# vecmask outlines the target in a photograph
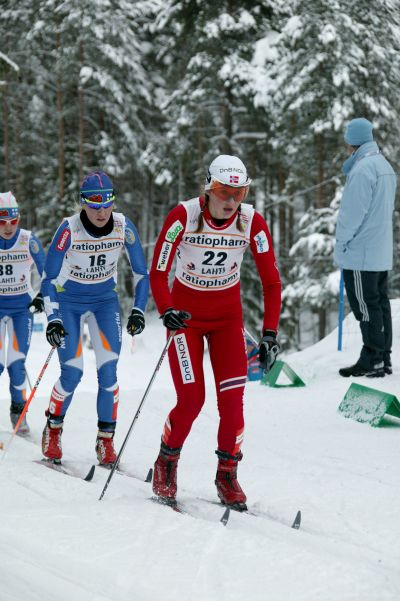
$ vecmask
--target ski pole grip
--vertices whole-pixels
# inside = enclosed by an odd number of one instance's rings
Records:
[[[179,312],[179,316],[184,320],[190,320],[192,317],[190,313],[182,310],[180,311]]]

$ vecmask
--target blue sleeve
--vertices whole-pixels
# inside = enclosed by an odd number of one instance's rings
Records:
[[[32,231],[29,244],[30,253],[35,263],[37,269],[40,276],[42,276],[45,260],[45,254],[41,243],[34,233],[33,235]]]
[[[125,230],[125,249],[131,266],[134,279],[134,288],[135,292],[134,303],[134,307],[144,312],[146,307],[149,291],[149,278],[146,261],[138,234],[136,229],[132,222],[126,217]]]
[[[45,262],[42,279],[41,291],[43,295],[46,315],[49,321],[60,320],[58,293],[55,285],[53,282],[59,274],[61,269],[64,257],[70,246],[71,240],[71,234],[68,221],[64,221],[57,230],[50,245]]]
[[[373,194],[373,187],[374,183],[368,173],[358,169],[354,174],[350,173],[347,180],[343,193],[338,218],[336,230],[336,244],[342,252],[347,246],[357,235],[363,222],[369,211]]]

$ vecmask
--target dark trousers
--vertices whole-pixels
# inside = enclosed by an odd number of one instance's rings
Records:
[[[382,364],[390,364],[390,357],[392,342],[392,324],[390,302],[388,296],[388,271],[379,272],[350,270],[343,270],[345,287],[350,306],[356,318],[360,323],[363,345],[358,362],[361,366],[368,368]]]

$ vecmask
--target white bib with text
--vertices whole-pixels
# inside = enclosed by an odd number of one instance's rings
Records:
[[[0,250],[0,295],[8,296],[24,294],[27,293],[32,294],[31,279],[30,273],[33,260],[29,248],[31,232],[23,229],[21,229],[14,245],[9,250]]]
[[[90,235],[85,229],[78,213],[67,219],[71,233],[71,244],[65,255],[61,270],[55,282],[61,288],[67,280],[85,284],[94,284],[106,281],[113,277],[116,282],[118,258],[124,245],[125,231],[125,216],[119,213],[113,213],[114,225],[112,232],[108,235],[97,238]]]
[[[236,224],[236,218],[227,228],[213,228],[203,219],[203,230],[199,233],[195,232],[200,212],[200,202],[198,198],[182,202],[187,212],[187,224],[181,241],[177,250],[177,264],[175,277],[183,284],[191,288],[199,290],[224,290],[237,284],[240,279],[240,269],[244,253],[250,242],[251,225],[254,213],[254,209],[248,204],[241,204],[241,219],[244,226],[244,232],[239,231]]]

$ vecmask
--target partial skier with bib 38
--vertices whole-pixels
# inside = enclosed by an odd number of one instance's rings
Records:
[[[241,449],[244,432],[243,399],[247,373],[247,359],[240,292],[240,268],[244,252],[250,247],[262,282],[264,298],[263,336],[260,345],[260,360],[265,368],[271,368],[280,349],[276,338],[281,304],[281,282],[274,255],[271,236],[265,221],[249,204],[244,204],[251,183],[243,162],[235,156],[220,155],[211,163],[206,180],[204,196],[182,202],[169,213],[156,244],[150,276],[153,295],[165,326],[174,336],[169,352],[170,366],[177,396],[177,403],[167,417],[162,435],[160,451],[154,467],[153,491],[164,502],[175,503],[177,489],[177,465],[184,442],[205,401],[205,384],[203,368],[204,340],[208,343],[211,363],[214,375],[219,415],[216,485],[218,495],[222,503],[239,510],[246,510],[246,496],[237,479],[237,466],[242,457]],[[168,277],[175,255],[177,259],[175,277],[171,292],[168,285]]]
[[[20,216],[18,204],[12,192],[0,193],[0,375],[6,365],[9,374],[11,399],[10,414],[11,423],[14,428],[24,408],[26,400],[26,377],[25,362],[31,339],[33,317],[32,313],[43,312],[43,300],[40,293],[33,298],[33,292],[31,284],[31,270],[34,263],[40,276],[42,275],[45,256],[42,246],[38,238],[31,231],[19,228]],[[29,428],[25,415],[17,432],[22,435],[29,433]],[[8,336],[7,360],[6,358],[6,332]]]
[[[61,438],[65,416],[72,399],[73,394],[83,375],[82,338],[83,322],[87,321],[96,360],[98,379],[97,412],[98,416],[98,433],[95,446],[99,465],[112,465],[116,458],[113,440],[117,419],[119,392],[116,373],[122,338],[120,309],[116,290],[118,261],[121,251],[125,249],[131,266],[135,285],[135,296],[132,310],[128,320],[127,329],[132,336],[142,333],[145,326],[144,313],[148,297],[149,283],[146,262],[136,228],[130,220],[121,213],[113,212],[115,196],[111,180],[103,171],[90,173],[83,181],[80,190],[82,211],[63,221],[53,238],[45,264],[42,287],[48,323],[46,334],[48,342],[57,348],[62,372],[53,388],[47,413],[47,420],[42,439],[42,450],[45,457],[58,463],[62,456]]]

